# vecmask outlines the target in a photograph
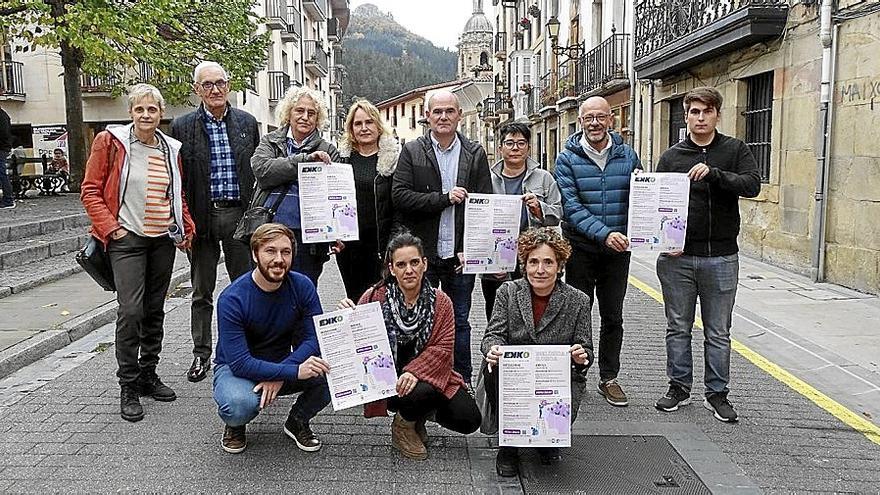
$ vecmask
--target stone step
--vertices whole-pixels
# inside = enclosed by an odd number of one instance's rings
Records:
[[[61,255],[28,263],[0,271],[0,299],[13,294],[18,294],[45,284],[56,281],[82,271],[75,259],[77,251],[73,251]]]
[[[78,250],[83,246],[89,237],[86,227],[77,227],[30,238],[0,243],[0,270],[4,271],[36,261],[43,260]]]
[[[31,238],[62,231],[78,228],[84,229],[90,225],[90,221],[88,217],[85,213],[74,213],[57,216],[53,218],[46,218],[3,225],[0,225],[0,243],[4,243]]]

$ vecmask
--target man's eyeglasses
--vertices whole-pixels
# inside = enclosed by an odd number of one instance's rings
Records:
[[[228,81],[222,79],[217,81],[205,81],[200,84],[201,88],[206,91],[211,92],[215,87],[221,91],[225,90],[228,86]]]
[[[598,122],[603,122],[610,116],[606,114],[599,114],[597,115],[587,115],[580,117],[582,121],[587,123]]]
[[[528,147],[528,141],[522,140],[515,141],[511,140],[506,140],[502,142],[503,146],[508,149],[522,149]]]

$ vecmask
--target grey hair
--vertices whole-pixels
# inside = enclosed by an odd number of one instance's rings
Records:
[[[158,88],[152,85],[143,83],[133,85],[129,88],[129,92],[127,96],[129,112],[131,111],[135,104],[145,97],[151,97],[159,106],[160,110],[165,111],[165,100]]]
[[[289,124],[291,111],[299,100],[303,97],[307,97],[314,101],[317,111],[317,120],[316,129],[322,130],[328,121],[328,110],[322,94],[315,90],[304,86],[292,86],[286,92],[283,98],[277,105],[275,112],[275,116],[280,126]]]
[[[213,61],[203,61],[196,66],[193,71],[193,82],[198,84],[199,80],[199,75],[202,70],[209,68],[215,68],[219,70],[223,73],[223,77],[228,80],[228,75],[224,68],[218,63]]]
[[[455,106],[459,109],[461,108],[460,103],[458,96],[454,93],[448,90],[441,89],[436,91],[429,96],[426,101],[426,106],[429,112],[432,108],[434,98],[441,95],[446,96],[452,96]]]

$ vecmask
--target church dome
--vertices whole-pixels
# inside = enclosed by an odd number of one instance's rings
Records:
[[[471,17],[467,22],[462,33],[486,32],[493,33],[493,28],[489,21],[483,12],[482,5],[482,0],[474,0],[474,11]]]

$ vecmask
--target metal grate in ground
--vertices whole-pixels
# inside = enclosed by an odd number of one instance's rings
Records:
[[[572,436],[572,448],[562,449],[563,457],[559,464],[551,467],[541,465],[536,453],[530,449],[524,449],[521,453],[521,478],[524,491],[528,494],[572,493],[607,494],[667,494],[671,495],[690,494],[700,495],[711,493],[705,484],[665,437],[648,435],[597,435],[593,436]]]

